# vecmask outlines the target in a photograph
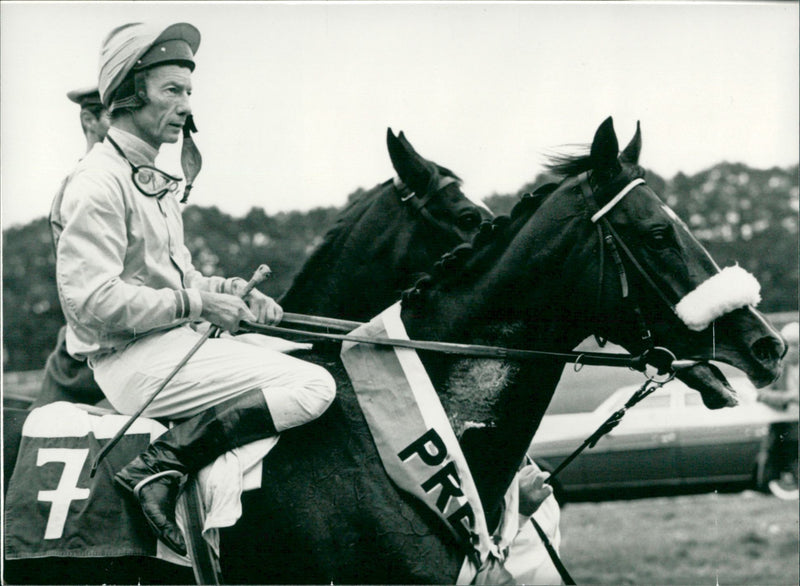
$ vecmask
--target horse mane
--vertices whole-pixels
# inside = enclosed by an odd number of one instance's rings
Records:
[[[555,192],[564,180],[576,177],[582,173],[592,170],[593,164],[590,154],[588,152],[577,155],[555,154],[548,157],[545,169],[557,177],[559,181],[545,183],[532,192],[523,194],[508,216],[501,215],[482,223],[478,233],[471,244],[461,244],[443,255],[434,265],[430,273],[422,273],[410,288],[402,292],[402,301],[411,304],[422,302],[425,292],[435,283],[461,275],[460,271],[468,259],[495,239],[496,235],[509,224],[522,218],[527,219],[537,211],[544,201]],[[627,176],[634,178],[644,176],[644,168],[631,164]]]
[[[564,179],[576,177],[582,173],[593,170],[593,162],[590,155],[587,151],[586,153],[576,155],[556,154],[549,156],[545,168],[550,172],[564,180]],[[644,176],[645,170],[637,164],[629,163],[628,164],[629,169],[625,176],[629,180],[635,178]]]
[[[458,276],[465,264],[476,252],[495,240],[495,238],[511,220],[510,216],[502,215],[484,221],[480,224],[478,232],[471,243],[463,243],[456,246],[448,252],[444,253],[434,264],[431,271],[427,273],[420,273],[412,286],[401,293],[401,299],[405,304],[412,305],[417,304],[422,301],[424,294],[434,283]]]
[[[559,154],[557,153],[549,156],[544,169],[563,179],[575,177],[584,172],[591,170],[592,166],[592,162],[587,146],[586,148],[587,152],[582,154],[575,155]]]
[[[296,290],[300,290],[309,280],[313,280],[316,273],[325,269],[331,260],[341,238],[346,237],[354,224],[368,211],[375,201],[379,197],[392,185],[392,181],[388,180],[369,190],[355,193],[337,216],[333,224],[323,236],[320,242],[315,247],[294,278],[289,288],[281,297],[279,301],[284,302],[287,296]]]

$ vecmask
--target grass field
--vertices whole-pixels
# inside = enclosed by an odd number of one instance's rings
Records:
[[[577,584],[698,585],[797,585],[800,581],[798,503],[782,501],[764,494],[748,491],[734,494],[708,494],[598,503],[570,503],[562,510],[561,525],[562,536],[561,557]]]

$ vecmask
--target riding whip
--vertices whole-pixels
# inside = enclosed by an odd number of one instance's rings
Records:
[[[204,334],[164,380],[152,395],[101,450],[94,461],[90,471],[90,478],[94,478],[98,466],[105,456],[119,441],[125,433],[151,403],[174,377],[177,373],[201,347],[208,339],[214,336],[222,329],[218,326],[214,325],[207,329]],[[238,296],[242,298],[246,297],[256,285],[263,281],[270,275],[271,271],[267,265],[261,264]]]

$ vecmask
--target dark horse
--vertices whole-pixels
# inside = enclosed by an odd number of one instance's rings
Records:
[[[399,298],[401,292],[423,271],[431,267],[436,259],[454,246],[470,242],[477,233],[480,224],[492,216],[488,209],[471,201],[461,191],[459,178],[451,171],[420,156],[402,133],[395,137],[390,128],[387,132],[387,148],[398,179],[387,181],[357,196],[340,214],[335,224],[309,258],[280,302],[286,310],[357,320],[367,319]],[[191,575],[177,567],[147,559],[131,558],[97,560],[67,559],[12,561],[7,563],[6,581],[42,583],[136,581],[166,583],[191,581]],[[28,412],[16,409],[4,409],[4,466],[6,486],[16,459],[21,427]],[[71,400],[67,395],[58,400]]]
[[[672,349],[679,358],[724,360],[742,369],[760,386],[774,378],[785,346],[763,318],[751,308],[735,310],[715,322],[716,349],[709,331],[695,332],[688,329],[652,289],[628,267],[639,313],[622,297],[615,271],[599,269],[613,264],[589,216],[642,171],[636,164],[640,143],[639,133],[620,158],[612,125],[609,120],[598,129],[590,156],[564,162],[559,168],[567,177],[548,197],[523,200],[512,215],[482,230],[472,251],[463,246],[437,264],[431,278],[421,278],[405,297],[402,318],[413,338],[485,343],[555,351],[570,349],[591,333],[601,334],[637,353],[642,347],[640,317],[648,324],[654,343]],[[398,490],[387,478],[336,355],[321,353],[310,356],[336,372],[340,397],[318,422],[285,434],[264,467],[263,489],[245,495],[243,518],[236,527],[223,533],[222,550],[223,573],[228,582],[453,583],[465,551],[432,515]],[[551,359],[526,362],[460,359],[427,353],[422,357],[464,446],[491,525],[497,520],[501,497],[521,461],[556,386],[563,364]],[[646,185],[639,185],[607,215],[662,290],[675,302],[717,271],[710,259]],[[703,362],[681,375],[714,407],[732,401],[731,389],[714,368]],[[590,172],[592,196],[581,195],[577,174]],[[470,423],[484,426],[476,432],[462,432]]]
[[[471,250],[463,246],[437,263],[434,271],[404,294],[401,319],[413,339],[475,343],[558,352],[569,351],[589,335],[598,333],[637,355],[652,344],[670,349],[678,358],[697,362],[678,375],[701,395],[710,409],[735,404],[735,393],[711,360],[726,362],[744,371],[758,387],[775,379],[786,345],[761,314],[748,305],[718,316],[713,325],[696,332],[677,317],[673,305],[719,271],[710,256],[642,179],[645,173],[638,164],[641,141],[640,130],[621,155],[610,117],[597,129],[589,155],[561,160],[552,168],[564,178],[546,194],[522,200],[509,217],[500,218],[481,230]],[[319,351],[308,356],[337,374],[338,398],[323,417],[309,425],[286,432],[266,461],[261,489],[245,495],[243,519],[222,535],[222,563],[225,580],[237,583],[454,583],[466,551],[429,511],[401,491],[387,478],[337,353]],[[547,408],[562,371],[563,361],[548,357],[527,361],[462,358],[426,352],[420,356],[455,429],[475,479],[491,530],[497,523],[504,495]],[[633,254],[620,258],[614,256],[592,216],[611,203],[604,217]],[[620,281],[616,260],[626,269],[627,281]]]
[[[357,197],[339,215],[336,222],[296,276],[290,288],[279,301],[286,311],[354,320],[367,320],[399,298],[401,291],[409,286],[420,272],[428,269],[439,256],[454,246],[471,241],[476,234],[480,223],[492,216],[487,208],[476,205],[461,192],[459,178],[450,170],[428,161],[417,154],[402,132],[396,138],[390,128],[387,132],[387,145],[392,163],[401,182],[390,180]]]

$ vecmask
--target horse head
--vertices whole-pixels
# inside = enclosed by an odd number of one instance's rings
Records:
[[[711,361],[725,362],[745,372],[754,384],[760,387],[772,382],[779,374],[780,361],[786,350],[783,340],[754,307],[760,301],[759,286],[754,277],[738,266],[721,269],[678,217],[644,180],[644,171],[638,164],[642,141],[639,124],[629,145],[620,154],[612,121],[610,117],[597,129],[588,158],[564,160],[554,166],[571,176],[563,188],[582,192],[592,224],[603,238],[602,250],[608,273],[602,277],[601,287],[623,289],[627,284],[617,278],[615,264],[622,262],[622,276],[629,278],[628,291],[618,290],[612,301],[605,295],[606,310],[599,310],[592,333],[600,333],[633,352],[645,351],[651,346],[664,347],[678,358],[696,362],[691,368],[679,369],[676,376],[701,393],[706,406],[713,409],[737,404],[735,394],[722,373]]]
[[[554,393],[564,362],[556,353],[569,351],[592,333],[612,340],[633,354],[672,355],[686,367],[677,376],[701,393],[707,406],[714,408],[735,403],[734,391],[711,361],[726,362],[742,370],[761,387],[775,378],[786,346],[767,320],[752,307],[757,301],[755,279],[739,270],[720,271],[704,248],[644,180],[644,170],[637,165],[642,142],[640,130],[621,154],[610,117],[598,128],[589,155],[559,159],[551,166],[563,179],[520,201],[509,217],[501,217],[482,227],[471,249],[463,247],[443,256],[432,272],[404,293],[403,320],[411,338],[497,345],[552,353],[530,361],[503,359],[463,359],[426,354],[422,357],[465,451],[489,515],[497,507]]]
[[[493,216],[488,208],[471,200],[462,192],[460,179],[451,171],[424,158],[418,154],[402,132],[397,136],[388,128],[387,146],[396,177],[354,197],[340,214],[332,228],[328,231],[295,278],[292,285],[280,300],[286,310],[357,320],[368,319],[396,300],[419,272],[427,269],[437,257],[454,246],[470,242],[477,232],[480,224]]]
[[[387,145],[391,160],[400,182],[408,188],[400,198],[428,221],[441,228],[445,233],[450,232],[454,238],[462,242],[468,242],[473,238],[480,223],[492,215],[482,204],[476,207],[475,203],[464,195],[460,188],[461,184],[460,178],[448,169],[427,160],[420,156],[406,138],[402,131],[395,137],[390,127],[387,131]]]

